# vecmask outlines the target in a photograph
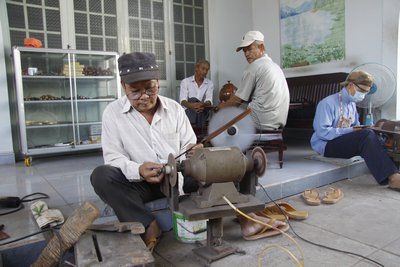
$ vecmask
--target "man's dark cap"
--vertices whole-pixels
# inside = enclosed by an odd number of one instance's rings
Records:
[[[160,80],[160,74],[159,67],[156,62],[155,55],[151,53],[134,52],[129,54],[123,54],[118,60],[119,73],[122,81],[126,83],[133,83],[138,81],[151,80]]]

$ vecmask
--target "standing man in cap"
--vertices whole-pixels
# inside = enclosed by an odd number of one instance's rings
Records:
[[[243,50],[244,55],[249,65],[245,68],[240,85],[235,94],[230,97],[228,101],[219,105],[218,108],[222,108],[228,106],[237,106],[245,102],[248,103],[248,107],[252,110],[252,117],[258,129],[263,130],[273,130],[285,127],[289,108],[289,91],[285,76],[281,69],[265,52],[264,35],[258,31],[249,31],[244,36],[236,52]]]
[[[161,232],[153,214],[145,209],[144,203],[160,198],[165,197],[160,190],[160,183],[164,177],[162,170],[163,164],[167,162],[168,156],[171,152],[175,157],[194,145],[196,149],[202,145],[196,145],[196,138],[189,121],[181,105],[174,100],[158,95],[160,72],[156,62],[154,54],[148,53],[135,52],[130,54],[124,54],[118,60],[121,81],[121,85],[125,92],[124,96],[108,105],[103,113],[102,128],[102,146],[105,165],[97,167],[91,175],[91,182],[95,191],[103,201],[113,208],[120,222],[140,222],[145,226],[146,230],[142,238],[151,252],[156,245]],[[188,192],[197,190],[197,183],[188,179],[184,182],[183,191]],[[192,156],[192,149],[187,156]]]
[[[356,156],[360,156],[364,159],[366,164],[374,177],[379,184],[389,184],[389,188],[400,189],[400,175],[396,167],[385,151],[381,143],[372,129],[364,128],[360,126],[359,117],[356,107],[356,103],[362,101],[369,92],[373,83],[373,77],[368,73],[364,71],[355,71],[350,74],[345,81],[341,83],[343,87],[341,91],[325,98],[318,103],[313,124],[314,132],[311,138],[311,145],[313,149],[321,155],[326,157],[349,158]]]

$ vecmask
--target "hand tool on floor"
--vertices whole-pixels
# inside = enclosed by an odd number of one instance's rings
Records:
[[[113,232],[117,232],[121,233],[129,231],[133,234],[143,234],[145,231],[144,225],[139,222],[114,222],[116,223],[104,224],[93,224],[88,227],[88,230],[97,231]]]

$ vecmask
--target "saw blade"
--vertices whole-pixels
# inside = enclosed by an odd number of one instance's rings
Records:
[[[217,147],[224,146],[234,146],[239,147],[240,151],[245,151],[250,147],[254,140],[255,134],[255,125],[251,117],[252,116],[247,116],[242,119],[214,138],[210,141],[212,145]],[[213,132],[226,123],[234,118],[240,114],[243,113],[243,109],[235,107],[228,107],[222,109],[213,115],[209,123],[208,130],[209,134]]]

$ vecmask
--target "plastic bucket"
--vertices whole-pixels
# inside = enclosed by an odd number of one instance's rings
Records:
[[[182,242],[187,243],[193,243],[199,241],[206,240],[207,236],[207,220],[192,221],[188,221],[182,213],[177,212],[173,212],[173,228],[175,239]]]

